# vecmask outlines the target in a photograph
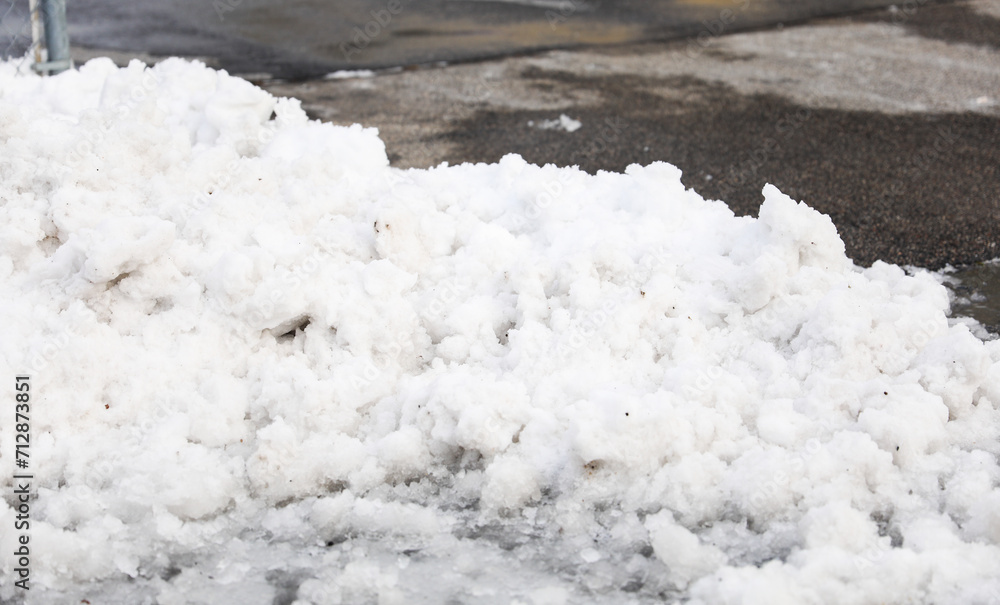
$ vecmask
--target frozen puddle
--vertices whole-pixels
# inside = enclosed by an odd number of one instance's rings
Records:
[[[987,262],[942,272],[945,284],[953,294],[952,307],[952,315],[972,318],[990,330],[994,336],[979,335],[994,339],[1000,328],[1000,260]]]
[[[99,60],[47,81],[0,63],[0,369],[10,384],[18,372],[32,375],[31,603],[285,604],[378,603],[994,603],[1000,596],[1000,342],[984,342],[946,315],[949,294],[933,275],[879,263],[867,270],[852,265],[829,218],[767,186],[758,219],[743,217],[682,187],[678,169],[660,163],[615,174],[532,166],[512,155],[498,163],[403,171],[391,168],[375,131],[310,122],[295,100],[277,99],[241,80],[180,60],[120,69]],[[16,603],[25,593],[14,588],[13,431],[2,424],[1,600]]]

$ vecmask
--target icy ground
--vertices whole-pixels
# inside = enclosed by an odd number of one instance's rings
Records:
[[[947,319],[948,295],[936,276],[879,263],[866,270],[851,263],[830,219],[768,187],[758,218],[735,217],[726,205],[683,189],[677,168],[660,163],[615,174],[533,166],[512,155],[498,163],[403,171],[391,168],[376,131],[310,122],[298,104],[196,63],[170,59],[152,69],[99,60],[49,80],[0,67],[0,376],[31,373],[34,387],[32,465],[38,493],[32,509],[33,585],[27,603],[285,604],[391,603],[857,603],[985,604],[1000,603],[1000,341],[982,342],[962,322]],[[2,602],[22,598],[13,587],[13,431],[6,408],[0,437]]]

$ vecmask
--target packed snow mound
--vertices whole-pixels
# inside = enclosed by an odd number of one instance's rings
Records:
[[[33,603],[102,602],[178,604],[485,603],[995,603],[1000,597],[1000,343],[977,340],[963,324],[949,325],[947,291],[930,275],[880,263],[866,270],[851,263],[830,219],[767,186],[757,220],[683,188],[679,170],[662,162],[616,174],[528,164],[513,154],[497,163],[402,171],[390,167],[376,130],[311,122],[294,99],[278,99],[240,79],[182,59],[118,69],[108,60],[96,60],[46,80],[0,64],[0,375],[32,374],[33,394],[31,467],[37,488],[31,528]],[[7,420],[0,435],[3,578],[13,577],[13,429]],[[21,595],[7,580],[0,588],[4,603]]]

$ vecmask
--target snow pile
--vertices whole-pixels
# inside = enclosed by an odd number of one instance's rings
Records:
[[[946,319],[947,293],[931,276],[881,264],[865,270],[852,265],[830,219],[768,187],[758,219],[734,216],[727,206],[683,189],[678,169],[662,163],[611,174],[529,165],[514,155],[498,163],[403,171],[390,168],[376,131],[311,123],[294,100],[274,98],[246,82],[181,59],[117,69],[105,59],[56,77],[14,76],[12,67],[0,64],[0,375],[33,374],[32,466],[38,489],[31,532],[34,556],[32,602],[227,603],[663,603],[988,603],[1000,597],[1000,342],[985,343]],[[0,506],[3,578],[11,578],[13,433],[5,421],[0,444],[4,501]],[[6,579],[0,599],[16,595]]]

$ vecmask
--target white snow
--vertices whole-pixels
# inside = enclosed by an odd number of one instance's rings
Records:
[[[558,119],[547,120],[543,120],[539,122],[531,121],[528,122],[528,126],[542,130],[563,130],[571,133],[577,131],[582,125],[581,121],[573,119],[565,114],[561,114]]]
[[[366,78],[370,78],[376,75],[374,71],[364,69],[366,70],[339,70],[326,74],[323,79],[331,80],[343,79]]]
[[[38,494],[32,510],[32,603],[445,603],[911,603],[994,603],[1000,598],[1000,341],[982,342],[962,323],[948,323],[948,293],[931,275],[881,263],[865,270],[850,262],[831,220],[768,185],[758,219],[734,216],[727,206],[684,189],[677,168],[661,163],[593,176],[576,169],[532,166],[512,154],[497,163],[403,171],[391,168],[375,130],[310,122],[299,105],[200,64],[171,59],[149,69],[137,62],[121,70],[105,59],[45,80],[0,63],[0,376],[33,375],[31,466]],[[13,600],[12,403],[0,437],[1,601]]]

